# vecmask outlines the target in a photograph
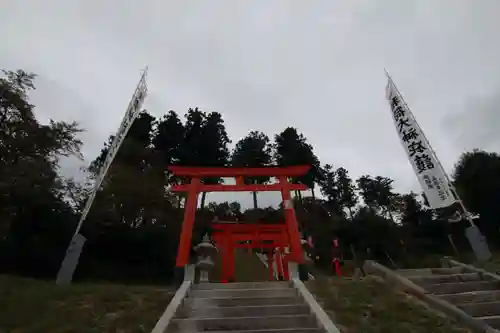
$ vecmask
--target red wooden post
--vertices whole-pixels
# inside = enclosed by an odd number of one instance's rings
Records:
[[[200,179],[196,177],[193,177],[190,184],[188,193],[188,197],[186,202],[184,214],[184,220],[182,225],[182,229],[180,237],[180,240],[176,262],[176,267],[181,267],[187,265],[189,262],[189,257],[191,245],[192,233],[193,226],[194,222],[198,199],[199,192]]]
[[[229,240],[226,233],[224,240],[223,238],[222,255],[221,261],[222,263],[222,267],[221,282],[226,284],[229,280],[229,261],[230,257]]]
[[[229,283],[229,281],[234,281],[235,263],[235,251],[234,242],[232,239],[232,237],[228,237],[229,241],[228,245],[227,243],[228,249],[228,260],[227,264],[228,268],[228,275],[227,279]]]
[[[287,176],[280,176],[279,179],[280,185],[282,186],[281,190],[284,207],[285,217],[285,221],[287,225],[290,241],[291,257],[290,259],[299,263],[304,263],[304,257],[302,247],[300,241],[300,235],[291,197],[290,192],[289,182]]]

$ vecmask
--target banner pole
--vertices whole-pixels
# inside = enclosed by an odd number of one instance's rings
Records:
[[[133,123],[139,114],[144,100],[147,94],[146,76],[148,67],[146,66],[142,73],[140,80],[135,89],[131,100],[128,105],[123,119],[114,138],[108,149],[105,159],[98,174],[91,192],[87,199],[74,233],[69,244],[64,258],[61,264],[56,280],[56,284],[70,284],[84,244],[86,239],[80,232],[82,226],[89,212],[98,191],[120,147]]]
[[[433,209],[451,207],[458,201],[470,226],[466,228],[465,233],[477,258],[481,261],[488,261],[491,257],[491,253],[486,239],[472,219],[471,215],[466,208],[453,185],[448,175],[442,165],[425,134],[422,130],[403,96],[396,86],[386,69],[385,71],[388,78],[388,83],[386,89],[386,97],[390,104],[396,126],[398,125],[398,117],[404,117],[404,112],[402,116],[399,112],[397,117],[395,113],[398,109],[398,103],[401,102],[407,112],[407,117],[402,120],[406,122],[411,122],[414,129],[418,130],[418,134],[422,139],[419,144],[423,141],[433,160],[433,168],[437,166],[440,170],[440,174],[432,176],[439,192],[439,185],[447,187],[443,190],[449,191],[448,200],[445,205],[433,204],[431,198],[428,197],[434,193],[426,194],[430,204],[431,208],[436,207]],[[418,168],[417,177],[425,193],[426,192],[424,182],[431,190],[426,181],[432,175],[426,175],[428,178],[420,179],[419,175],[422,171]],[[401,134],[402,127],[404,123],[399,120],[400,128],[400,140],[405,141]],[[405,149],[409,157],[414,156],[409,153],[409,145]],[[410,161],[415,170],[415,161]],[[395,101],[393,96],[398,97]],[[440,199],[444,202],[444,197]]]

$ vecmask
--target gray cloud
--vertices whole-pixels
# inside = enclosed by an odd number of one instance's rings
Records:
[[[89,161],[97,154],[108,135],[116,130],[143,66],[149,63],[150,73],[148,83],[150,94],[145,106],[158,117],[171,108],[183,114],[190,106],[198,106],[207,111],[216,110],[223,114],[230,135],[235,142],[251,130],[261,130],[272,136],[287,126],[296,126],[306,135],[323,163],[346,167],[354,178],[366,173],[393,177],[399,191],[418,190],[418,185],[395,132],[384,96],[385,79],[382,68],[388,68],[445,166],[450,171],[460,152],[470,147],[495,148],[493,131],[487,132],[482,124],[466,127],[459,124],[472,124],[464,110],[490,108],[477,101],[478,96],[496,96],[500,83],[500,47],[497,42],[499,2],[494,0],[475,1],[465,0],[378,1],[356,0],[346,2],[321,0],[309,2],[295,0],[209,1],[113,1],[7,0],[0,5],[0,29],[10,37],[1,46],[0,67],[31,69],[40,75],[37,94],[33,99],[43,117],[79,120],[88,131],[84,136],[86,157]],[[484,116],[485,124],[491,124],[495,114],[491,111],[492,117]]]
[[[479,148],[491,151],[500,152],[500,88],[496,93],[486,96],[477,97],[468,101],[464,106],[461,111],[456,114],[451,114],[445,122],[450,134],[454,136],[457,147],[464,150],[471,150],[475,148]]]

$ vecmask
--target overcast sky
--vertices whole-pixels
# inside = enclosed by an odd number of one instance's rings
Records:
[[[446,169],[450,172],[460,153],[473,148],[500,151],[500,19],[500,0],[331,0],[319,1],[291,0],[204,1],[134,0],[1,0],[0,5],[0,30],[4,38],[0,47],[0,68],[11,69],[21,68],[38,74],[37,91],[31,96],[39,119],[76,120],[88,131],[82,135],[85,145],[83,151],[88,162],[94,158],[109,135],[117,129],[144,65],[149,64],[149,96],[144,106],[157,117],[171,109],[183,113],[190,107],[198,106],[206,111],[217,111],[223,114],[228,132],[234,142],[252,130],[260,130],[271,136],[289,126],[297,127],[309,139],[322,163],[346,167],[354,178],[366,173],[394,178],[397,191],[419,190],[418,183],[397,136],[386,100],[384,68],[388,69],[435,149]],[[64,174],[78,174],[78,164],[65,161]],[[251,200],[246,193],[242,200]]]

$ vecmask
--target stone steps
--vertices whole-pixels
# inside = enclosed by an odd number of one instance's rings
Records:
[[[456,306],[464,311],[470,315],[474,317],[480,317],[500,315],[500,302],[496,301],[492,301],[494,302],[468,303],[456,304]]]
[[[309,305],[302,299],[292,283],[288,282],[251,282],[247,283],[229,283],[225,284],[213,283],[206,283],[195,285],[188,291],[187,296],[177,310],[167,329],[167,333],[191,333],[208,331],[212,332],[251,333],[269,333],[273,332],[286,333],[319,333],[323,332],[316,316],[312,313]]]
[[[418,284],[423,285],[428,285],[441,283],[458,282],[463,282],[482,281],[483,279],[479,274],[475,273],[461,273],[459,274],[435,274],[426,276],[410,277],[410,280]],[[483,280],[491,280],[489,277]]]
[[[296,301],[296,296],[294,295],[292,296],[288,296],[272,297],[266,296],[254,297],[250,296],[244,297],[225,297],[203,298],[189,298],[185,300],[185,305],[190,306],[194,308],[203,306],[208,303],[211,306],[224,307],[241,306],[264,305],[277,305],[292,304]]]
[[[270,281],[268,282],[249,282],[217,283],[202,283],[193,285],[193,290],[221,290],[244,289],[288,289],[291,287],[291,283],[287,282],[278,282]]]
[[[443,283],[425,286],[425,290],[426,289],[436,295],[452,294],[475,291],[482,291],[495,290],[500,287],[500,283],[496,281],[475,281],[473,282],[459,282]]]
[[[441,274],[439,275],[446,274],[457,274],[466,273],[466,272],[463,268],[459,267],[442,267],[440,268],[432,268],[430,269],[433,275],[434,274]]]
[[[458,266],[446,268],[431,268],[408,270],[398,270],[397,273],[423,288],[436,297],[465,312],[471,320],[480,320],[495,329],[500,328],[500,280],[491,275],[487,275],[469,268]]]
[[[280,328],[256,330],[244,330],[232,331],[232,333],[320,333],[323,331],[320,331],[316,328],[303,328],[297,327],[299,328]],[[225,333],[228,331],[212,331],[209,333]]]
[[[260,288],[256,289],[252,288],[239,289],[212,289],[196,290],[196,289],[192,291],[192,296],[199,298],[222,298],[230,296],[233,297],[260,297],[264,296],[271,297],[291,297],[296,296],[296,291],[292,288],[284,288],[280,289],[274,288]]]
[[[476,272],[466,272],[460,267],[455,267],[453,268],[437,268],[417,270],[410,270],[410,274],[407,270],[403,270],[403,276],[418,285],[419,285],[435,295],[440,295],[455,294],[476,291],[491,290],[500,289],[500,282],[495,280],[488,276],[485,276]],[[426,272],[422,275],[412,275],[416,271]]]
[[[182,333],[187,328],[189,331],[194,328],[198,331],[212,331],[216,330],[223,331],[248,330],[254,330],[286,328],[287,329],[296,327],[313,328],[319,329],[316,319],[312,316],[308,314],[306,315],[277,315],[261,317],[228,317],[206,318],[185,318],[181,319],[177,318],[173,320],[173,325],[179,328]]]
[[[490,326],[496,329],[499,329],[500,327],[500,316],[487,316],[483,317],[479,317],[476,319],[479,319],[483,321]]]
[[[218,317],[254,317],[274,315],[296,315],[309,314],[309,308],[306,304],[297,303],[295,304],[273,305],[259,305],[247,306],[225,307],[219,307],[215,306],[195,309],[182,309],[179,315],[180,318],[189,317],[205,318]]]
[[[500,301],[500,290],[487,290],[485,291],[475,291],[460,293],[444,295],[438,295],[439,298],[445,301],[456,304],[473,303]]]
[[[418,277],[427,276],[435,274],[440,275],[459,274],[464,272],[464,269],[459,267],[454,267],[450,268],[432,268],[410,269],[403,269],[397,270],[398,274],[399,274],[405,277]]]

